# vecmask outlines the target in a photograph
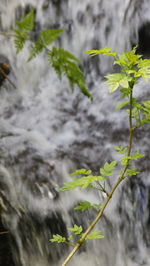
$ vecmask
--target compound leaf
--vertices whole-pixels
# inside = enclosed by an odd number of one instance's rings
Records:
[[[33,30],[34,24],[34,9],[32,8],[30,12],[21,20],[23,21],[17,21],[16,24],[20,30],[27,31],[29,32]]]
[[[70,230],[70,231],[77,235],[80,235],[81,234],[83,230],[82,226],[77,226],[75,223],[74,227],[67,228]]]
[[[84,169],[80,169],[78,170],[77,170],[70,175],[71,176],[73,176],[82,174],[87,175],[91,174],[91,172],[93,171]]]
[[[90,55],[91,56],[95,56],[99,54],[108,55],[110,55],[114,57],[116,56],[116,52],[112,52],[111,49],[111,47],[104,47],[104,48],[97,50],[89,50],[84,53],[86,53]]]
[[[62,243],[66,242],[66,238],[61,236],[62,235],[57,234],[52,236],[54,237],[49,240],[49,241],[53,243],[53,242]]]

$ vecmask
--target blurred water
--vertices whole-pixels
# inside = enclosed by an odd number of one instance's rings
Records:
[[[99,195],[95,194],[76,191],[64,193],[58,192],[64,181],[71,179],[68,174],[78,168],[92,168],[96,173],[105,161],[114,159],[116,155],[112,149],[114,145],[126,143],[127,129],[127,115],[123,112],[114,111],[115,104],[119,98],[118,94],[108,95],[107,89],[103,82],[103,75],[112,71],[112,63],[110,58],[105,57],[89,59],[84,51],[90,49],[97,49],[104,46],[111,46],[115,51],[120,52],[130,48],[139,42],[139,28],[149,21],[150,12],[149,1],[120,1],[96,0],[92,3],[88,0],[65,0],[61,1],[55,0],[19,0],[1,0],[0,4],[1,20],[0,27],[1,31],[11,30],[15,24],[15,20],[27,13],[31,6],[36,7],[36,31],[52,27],[61,28],[65,31],[57,45],[72,52],[80,59],[84,69],[88,87],[94,98],[93,104],[80,93],[78,87],[72,93],[65,78],[60,82],[55,73],[50,67],[44,54],[40,55],[29,63],[25,63],[29,54],[27,45],[17,57],[12,39],[0,36],[1,54],[9,60],[12,68],[11,79],[16,83],[17,89],[13,89],[6,81],[0,92],[0,155],[1,159],[0,176],[1,213],[3,224],[10,232],[9,241],[12,250],[14,264],[10,259],[7,265],[28,266],[35,266],[60,265],[62,259],[67,253],[69,247],[48,243],[51,235],[57,233],[67,235],[66,227],[75,224],[82,225],[86,228],[95,213],[86,212],[84,216],[80,213],[72,210],[79,200],[99,201]],[[149,144],[149,125],[135,134],[134,143],[146,154],[145,158],[138,163],[142,173],[136,178],[129,180],[119,189],[109,205],[98,228],[104,233],[106,239],[91,241],[83,246],[80,253],[69,264],[73,266],[79,265],[98,266],[131,266],[150,265],[149,249],[150,245],[150,219]],[[140,81],[136,89],[135,96],[149,98],[149,84],[144,84]],[[115,182],[115,176],[109,183]],[[0,264],[4,266],[4,262]]]

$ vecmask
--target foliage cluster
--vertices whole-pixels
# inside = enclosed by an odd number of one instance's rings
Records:
[[[77,175],[80,177],[74,178],[69,182],[65,182],[63,187],[59,190],[63,191],[72,190],[77,188],[82,189],[95,189],[106,194],[104,201],[97,204],[92,204],[87,201],[80,202],[78,206],[74,209],[82,211],[93,209],[92,208],[98,212],[97,216],[94,219],[85,232],[85,233],[78,231],[79,239],[74,245],[73,249],[65,260],[62,266],[64,266],[68,263],[84,241],[89,239],[104,238],[100,231],[92,231],[94,227],[100,219],[107,205],[114,193],[116,189],[123,180],[128,177],[136,176],[139,172],[137,168],[132,167],[132,161],[138,160],[144,156],[139,150],[132,151],[132,143],[134,131],[146,123],[150,123],[150,100],[140,101],[137,98],[133,97],[133,89],[140,78],[143,78],[146,82],[150,77],[150,59],[142,59],[142,56],[136,53],[137,47],[134,47],[130,52],[125,52],[121,55],[111,51],[111,47],[105,47],[99,50],[89,50],[85,52],[91,56],[95,56],[99,54],[112,56],[114,59],[114,63],[120,66],[120,72],[106,75],[105,78],[106,79],[105,83],[109,85],[109,94],[119,90],[122,101],[117,104],[116,110],[125,109],[128,114],[129,120],[129,142],[127,146],[119,145],[121,146],[114,146],[115,152],[121,155],[118,161],[106,162],[103,167],[99,171],[100,175],[96,175],[92,174],[92,170],[80,169],[71,174],[72,177]],[[118,177],[111,189],[107,192],[106,188],[107,178],[115,174],[113,170]],[[54,234],[50,242],[58,242]],[[70,240],[64,239],[62,240],[68,244]],[[81,228],[81,225],[73,225],[77,228]],[[59,242],[61,242],[61,236],[56,235],[59,237]],[[73,240],[71,236],[71,243],[73,243]],[[116,166],[118,166],[118,171]]]
[[[79,169],[70,175],[74,178],[69,182],[65,182],[63,187],[59,190],[66,191],[75,189],[88,190],[92,190],[93,189],[105,193],[106,196],[103,202],[92,204],[90,202],[86,201],[79,202],[79,205],[75,207],[75,210],[85,212],[83,211],[93,209],[98,213],[85,232],[83,232],[82,225],[75,224],[73,227],[68,228],[69,232],[69,238],[56,234],[50,240],[51,242],[64,243],[71,245],[73,249],[63,263],[62,266],[66,265],[85,240],[96,239],[100,239],[104,237],[101,233],[101,231],[92,231],[96,224],[100,220],[107,205],[121,182],[126,178],[130,178],[137,175],[139,172],[137,168],[132,167],[132,162],[138,160],[144,156],[139,150],[133,150],[132,146],[134,131],[146,123],[150,123],[150,100],[139,100],[133,96],[133,91],[138,80],[142,77],[146,82],[150,77],[150,59],[143,59],[142,56],[137,54],[137,47],[135,47],[130,51],[119,54],[112,51],[110,47],[105,47],[98,50],[89,50],[85,52],[91,56],[102,55],[112,56],[114,60],[114,64],[116,64],[120,67],[120,71],[117,73],[109,74],[105,76],[106,80],[105,83],[109,85],[109,92],[112,93],[118,90],[120,93],[122,100],[116,105],[116,110],[124,109],[128,113],[129,125],[129,140],[126,146],[121,145],[114,147],[116,153],[120,154],[119,159],[109,162],[107,162],[100,168],[98,176],[88,169]],[[32,9],[23,20],[16,23],[17,27],[14,31],[15,43],[17,54],[21,51],[28,40],[30,44],[30,49],[28,61],[32,60],[36,56],[43,51],[47,52],[48,61],[55,70],[59,78],[61,78],[63,73],[67,77],[71,86],[77,85],[86,96],[92,98],[85,85],[85,81],[83,73],[79,66],[79,60],[72,54],[62,48],[56,48],[56,46],[48,47],[59,38],[63,31],[62,29],[52,29],[42,30],[39,35],[38,40],[34,41],[31,36],[34,28],[34,10]],[[110,176],[117,176],[115,183],[109,190],[106,189],[108,178],[113,178]],[[78,241],[74,244],[75,240],[74,236],[79,236]]]
[[[54,69],[61,80],[62,74],[66,76],[69,82],[71,88],[73,89],[76,84],[79,87],[82,93],[91,99],[92,97],[85,85],[85,79],[84,74],[80,66],[79,67],[80,62],[73,54],[68,51],[61,48],[57,48],[56,45],[52,46],[53,43],[58,40],[62,33],[63,33],[63,29],[51,29],[41,30],[37,41],[32,40],[32,32],[34,29],[34,9],[32,9],[21,21],[17,21],[16,24],[17,28],[13,30],[14,34],[12,35],[15,39],[14,41],[17,54],[23,49],[26,42],[30,42],[30,49],[29,54],[28,61],[30,61],[43,51],[47,53],[47,57],[50,64]]]

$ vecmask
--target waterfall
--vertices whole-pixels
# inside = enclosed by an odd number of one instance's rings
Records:
[[[88,200],[97,204],[100,199],[99,194],[76,190],[69,192],[60,192],[59,189],[65,181],[70,180],[69,174],[78,168],[87,168],[97,172],[105,161],[109,161],[117,157],[112,147],[117,144],[123,144],[127,142],[128,126],[127,115],[122,111],[114,111],[115,105],[119,98],[118,94],[109,95],[106,87],[103,83],[103,76],[114,69],[110,58],[102,57],[88,58],[84,51],[91,49],[98,49],[105,46],[111,46],[114,51],[121,52],[139,44],[139,50],[148,58],[150,54],[150,37],[150,6],[148,0],[96,0],[92,2],[88,0],[0,0],[0,31],[9,31],[14,28],[16,19],[18,20],[34,7],[36,12],[35,23],[35,36],[41,29],[54,28],[63,28],[64,32],[57,45],[71,52],[80,59],[85,72],[87,85],[94,98],[93,102],[82,95],[77,87],[72,93],[65,77],[60,82],[56,74],[47,61],[45,54],[41,54],[31,61],[27,63],[29,48],[27,44],[20,54],[16,55],[14,44],[11,38],[4,36],[0,36],[0,44],[1,50],[0,61],[10,62],[11,70],[10,78],[16,85],[17,89],[12,88],[7,80],[0,89],[0,210],[1,216],[0,231],[5,230],[10,234],[0,235],[0,266],[59,266],[70,249],[66,245],[50,244],[49,239],[56,233],[68,236],[67,228],[74,224],[81,225],[86,228],[95,215],[95,211],[82,213],[73,209],[80,200]],[[74,266],[80,265],[85,266],[150,266],[150,257],[149,253],[150,241],[150,221],[149,136],[149,124],[135,133],[134,143],[146,156],[138,162],[140,173],[136,178],[127,179],[116,192],[97,227],[106,237],[101,240],[93,240],[84,244],[69,265]],[[136,86],[135,95],[149,99],[149,84],[141,81]],[[109,181],[109,185],[115,182],[115,177]]]

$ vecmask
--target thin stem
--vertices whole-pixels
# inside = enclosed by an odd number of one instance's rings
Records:
[[[3,71],[1,67],[0,68],[0,73],[5,77],[3,78],[7,79],[10,84],[16,89],[17,88],[13,82],[8,78],[6,73]]]
[[[121,175],[113,186],[110,192],[107,196],[102,207],[95,218],[89,226],[85,232],[76,244],[72,251],[70,253],[62,264],[61,266],[63,266],[67,265],[70,260],[71,260],[73,256],[84,242],[85,241],[87,236],[92,230],[100,219],[101,218],[106,207],[113,195],[115,191],[119,185],[124,179],[126,177],[125,174],[130,162],[130,160],[129,158],[125,166]],[[134,129],[132,126],[132,95],[134,83],[129,85],[131,86],[130,98],[130,102],[129,119],[129,139],[128,152],[128,156],[130,156],[132,147],[133,135]]]
[[[3,231],[5,232],[0,232],[0,235],[8,234],[10,232],[8,231]]]
[[[106,190],[101,184],[98,180],[97,183],[100,187],[100,191],[104,192],[108,197],[109,194]]]

